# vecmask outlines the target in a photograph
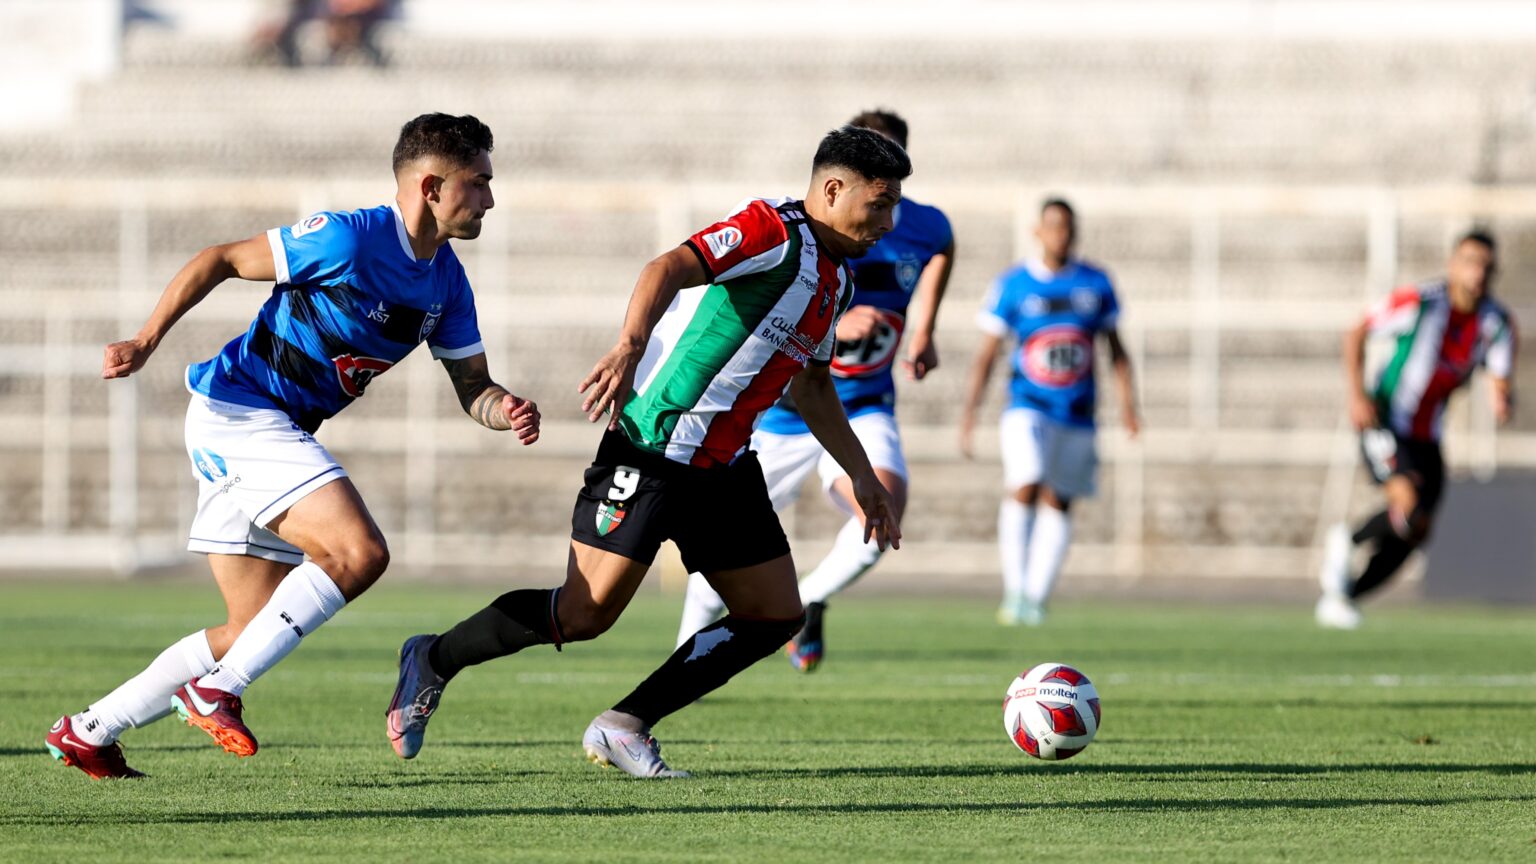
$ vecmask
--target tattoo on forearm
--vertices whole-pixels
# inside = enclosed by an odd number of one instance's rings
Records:
[[[494,430],[506,430],[510,428],[510,423],[501,408],[502,397],[507,395],[508,391],[491,381],[483,356],[458,360],[443,360],[444,365],[453,383],[461,404],[468,415],[481,425]]]
[[[498,385],[491,384],[476,397],[470,408],[470,416],[483,426],[489,429],[501,431],[510,429],[510,423],[501,407],[503,398],[509,392]]]

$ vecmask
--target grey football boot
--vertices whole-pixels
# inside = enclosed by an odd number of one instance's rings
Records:
[[[686,778],[691,776],[688,772],[672,769],[661,759],[659,743],[648,733],[626,731],[598,725],[595,719],[588,727],[583,737],[583,747],[589,760],[595,764],[615,766],[629,774],[641,778]]]

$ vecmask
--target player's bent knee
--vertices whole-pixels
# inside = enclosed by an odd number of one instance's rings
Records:
[[[342,546],[326,555],[314,557],[314,561],[337,585],[350,601],[377,581],[386,570],[390,562],[390,553],[382,539],[370,538]]]
[[[617,620],[623,607],[596,602],[562,603],[559,614],[559,622],[561,634],[566,642],[584,641],[594,639],[609,630]]]

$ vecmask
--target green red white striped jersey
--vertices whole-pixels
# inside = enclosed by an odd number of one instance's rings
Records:
[[[762,413],[785,393],[792,378],[810,363],[830,364],[835,344],[835,323],[853,296],[851,270],[820,248],[798,199],[748,199],[725,219],[695,234],[684,243],[700,258],[710,284],[680,291],[654,329],[636,372],[634,388],[619,418],[619,427],[634,446],[680,463],[706,468],[730,463],[745,448]]]
[[[1436,442],[1440,437],[1443,411],[1451,393],[1466,382],[1479,364],[1495,377],[1504,378],[1511,374],[1515,342],[1511,316],[1500,304],[1486,296],[1472,313],[1459,313],[1451,307],[1444,279],[1398,288],[1368,312],[1367,322],[1371,335],[1395,339],[1393,354],[1377,375],[1372,390],[1381,422],[1402,437]]]

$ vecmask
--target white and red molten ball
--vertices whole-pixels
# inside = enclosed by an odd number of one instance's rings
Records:
[[[1063,760],[1080,753],[1093,739],[1099,727],[1101,710],[1098,694],[1087,676],[1070,666],[1059,663],[1043,663],[1018,676],[1009,686],[1002,705],[1005,730],[1015,745],[1031,756],[1045,760]]]

